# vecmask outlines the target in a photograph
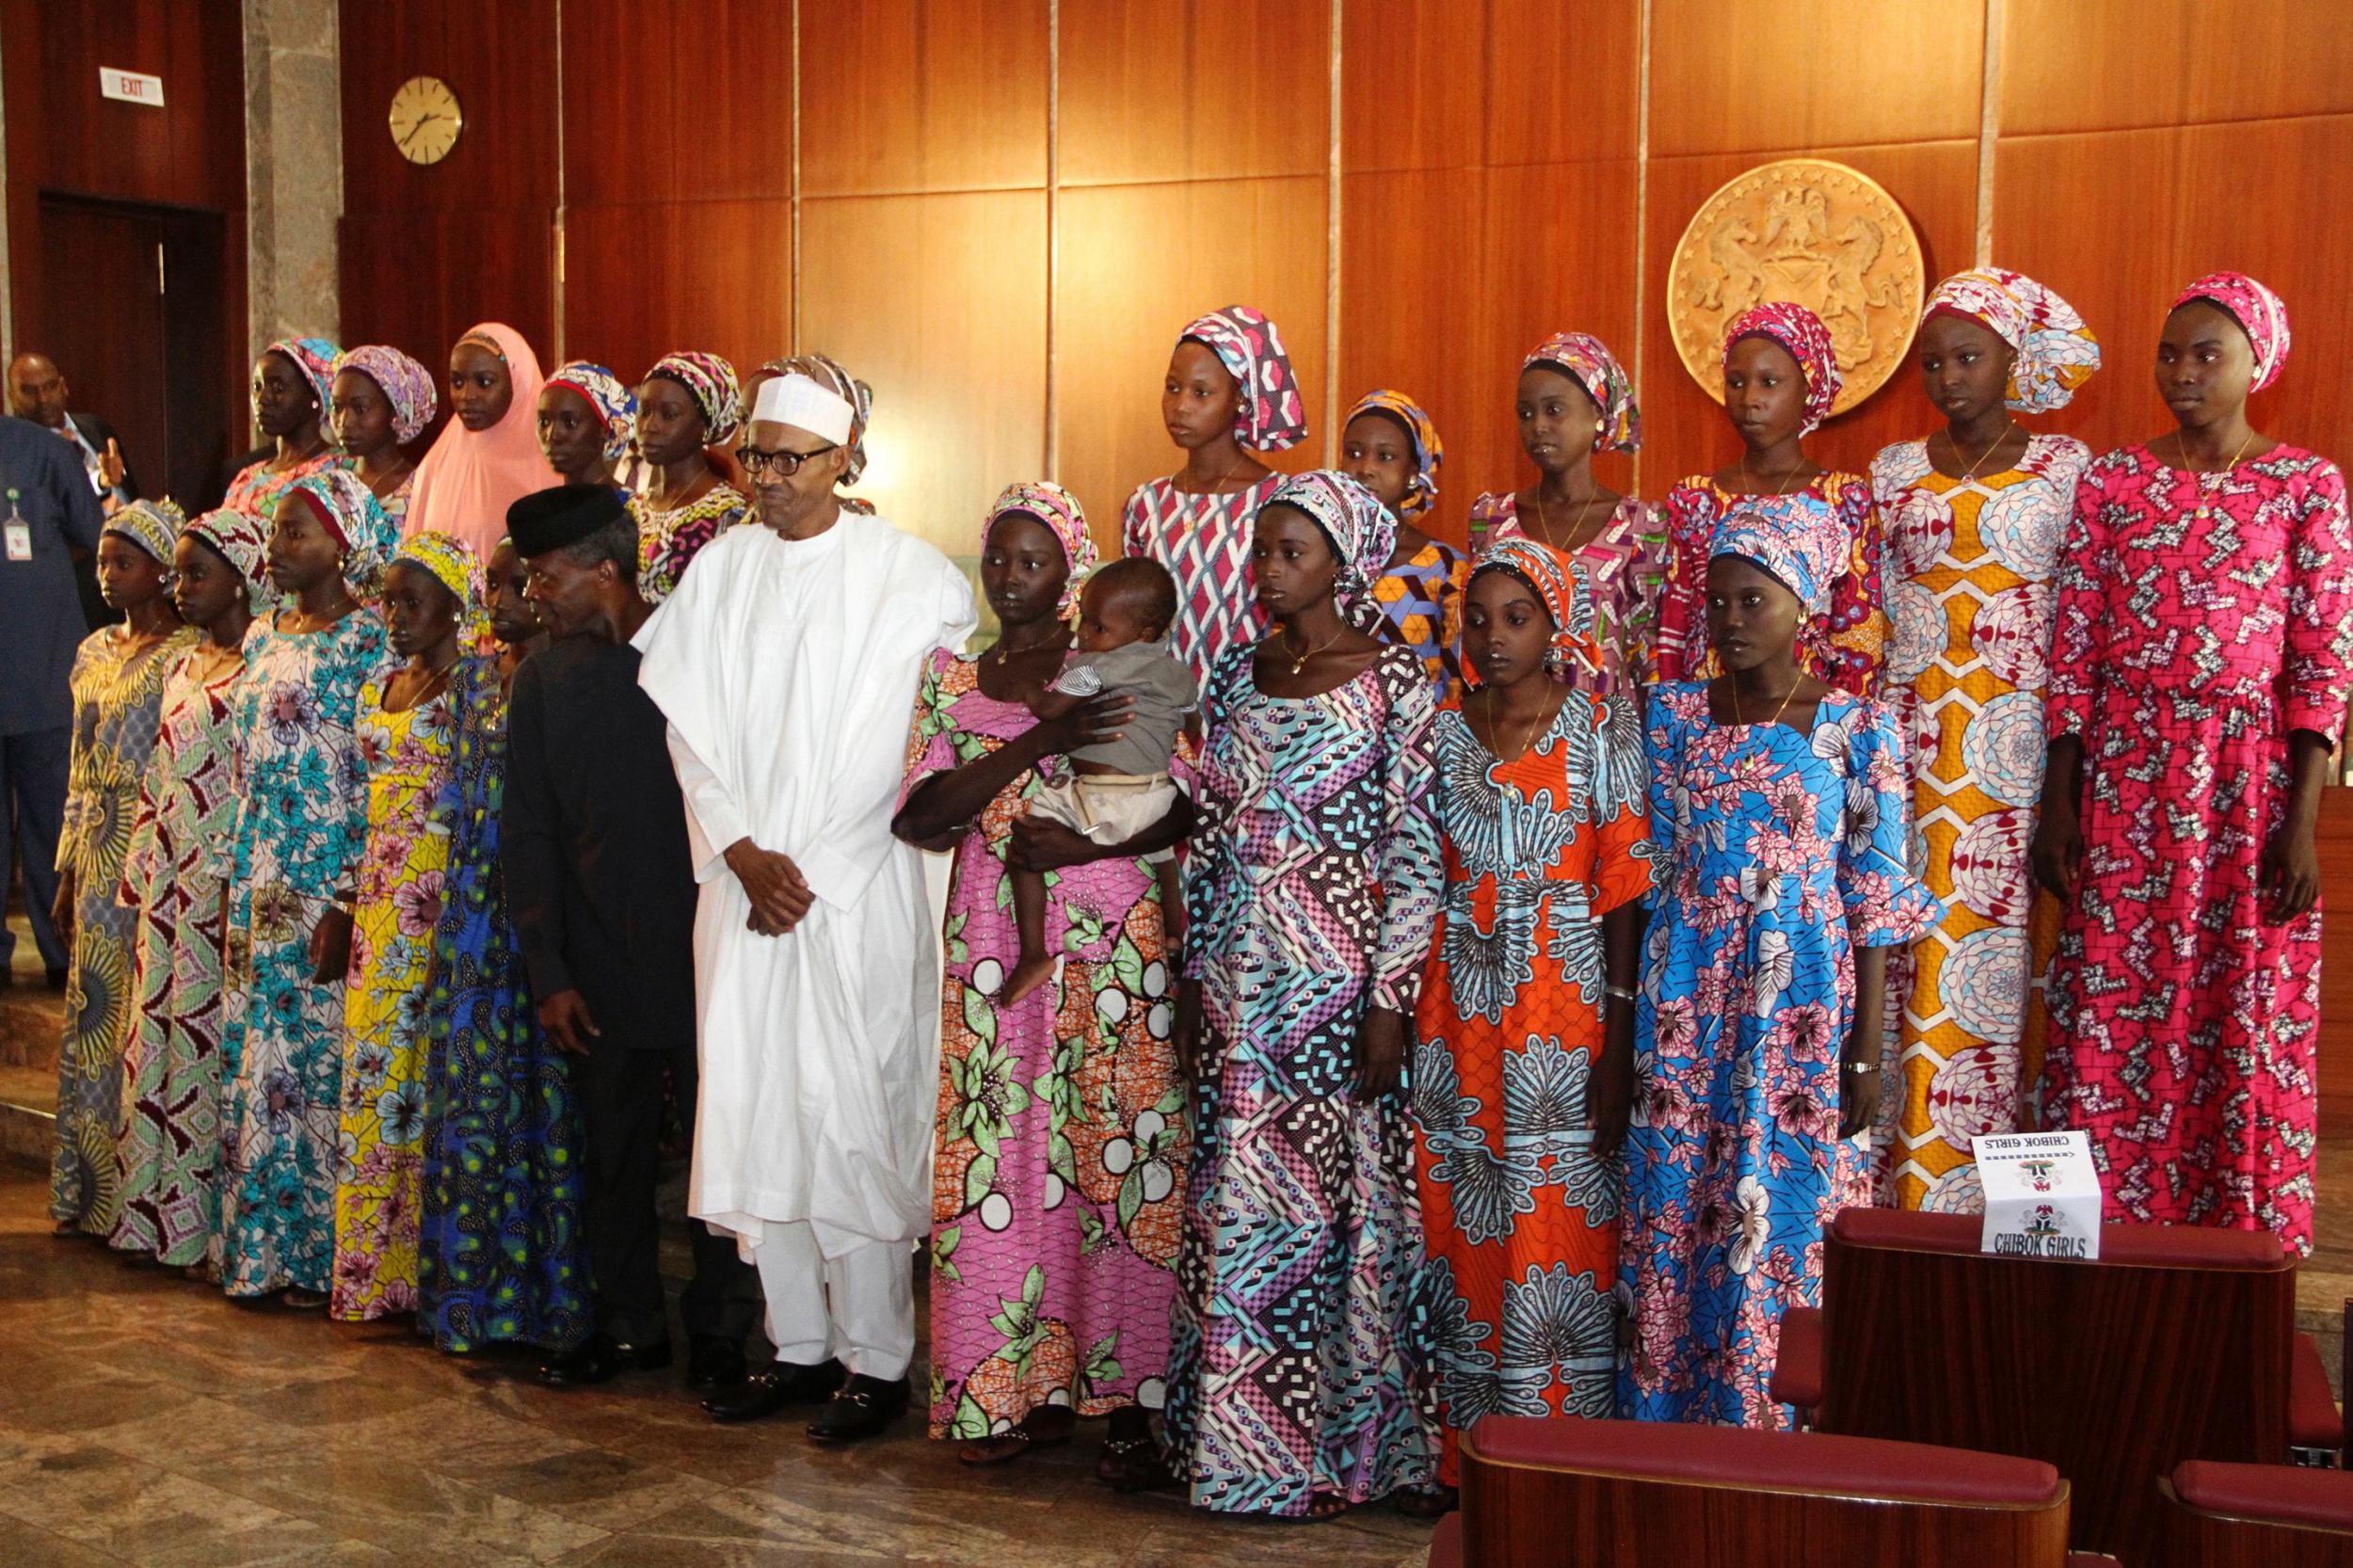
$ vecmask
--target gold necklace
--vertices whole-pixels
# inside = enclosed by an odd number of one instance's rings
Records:
[[[1993,455],[2016,426],[2015,418],[2008,418],[2004,429],[1960,478],[1959,483],[1965,486],[1974,480],[1978,470]],[[1957,459],[1960,455],[1960,449],[1948,427],[1945,433],[1948,444]]]
[[[1759,483],[1747,465],[1745,453],[1738,463],[1744,489],[1749,494],[1758,493],[1757,487]],[[1785,495],[1800,471],[1805,466],[1802,457],[1800,464],[1785,475],[1779,488],[1772,492],[1771,499],[1778,499]]]
[[[1530,724],[1518,747],[1507,756],[1499,748],[1494,753],[1499,762],[1510,762],[1527,755],[1537,733],[1549,726],[1549,721],[1559,713],[1557,708],[1550,713],[1541,713]],[[1494,688],[1488,687],[1481,694],[1489,723],[1491,736],[1501,739],[1506,732],[1500,728],[1501,720],[1496,710]]]
[[[1300,653],[1291,663],[1289,672],[1294,677],[1301,675],[1307,662],[1317,654],[1332,647],[1348,628],[1344,625],[1323,643]],[[1293,647],[1289,626],[1286,623],[1280,633],[1280,639],[1286,651]]]
[[[1573,523],[1567,541],[1554,545],[1548,520],[1548,509],[1543,492],[1542,480],[1532,491],[1536,501],[1541,541],[1557,550],[1563,555],[1575,556],[1577,540],[1598,499],[1598,487],[1586,500]]]
[[[1799,685],[1802,683],[1803,677],[1801,673],[1794,679],[1791,686],[1767,726],[1778,725],[1789,705]],[[1748,727],[1736,680],[1731,689],[1736,714],[1736,726]]]
[[[2234,471],[2256,434],[2252,427],[2226,467],[2217,473],[2201,471],[2190,468],[2184,436],[2177,430],[2177,453],[2182,469],[2192,473],[2198,482],[2201,504],[2194,520],[2210,520],[2214,503],[2221,487]]]

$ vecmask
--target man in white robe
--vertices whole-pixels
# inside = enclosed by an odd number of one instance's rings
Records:
[[[853,412],[846,400],[797,374],[763,385],[743,455],[758,494],[757,523],[726,532],[697,555],[676,592],[639,633],[640,683],[666,717],[700,889],[695,940],[701,1079],[689,1197],[691,1214],[733,1234],[761,1277],[777,1367],[706,1404],[718,1420],[742,1420],[832,1395],[809,1430],[822,1442],[874,1436],[905,1409],[915,1333],[910,1246],[930,1224],[929,1153],[936,1097],[936,958],[920,855],[889,833],[920,673],[934,649],[960,645],[976,624],[968,580],[939,551],[878,519],[843,511],[835,493]]]

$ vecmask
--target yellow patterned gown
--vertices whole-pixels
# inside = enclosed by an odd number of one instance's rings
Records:
[[[389,668],[364,684],[354,727],[369,782],[368,840],[358,868],[353,945],[347,988],[330,1314],[339,1319],[362,1320],[415,1310],[424,1150],[429,961],[435,926],[440,913],[450,841],[448,824],[434,816],[453,767],[455,733],[448,693],[459,683],[455,677],[427,700],[404,712],[387,712],[382,705]]]
[[[2057,932],[2057,904],[2034,891],[2027,858],[2044,765],[2043,697],[2054,621],[2056,557],[2090,451],[2073,438],[2035,434],[2015,469],[1963,482],[1933,470],[1922,440],[1886,447],[1871,466],[1873,492],[1885,528],[1884,584],[1891,635],[1884,693],[1908,739],[1913,775],[1914,867],[1947,907],[1945,920],[1911,948],[1892,951],[1887,973],[1891,1012],[1901,1002],[1900,1029],[1891,1030],[1880,1135],[1881,1200],[1904,1208],[1966,1212],[1983,1208],[1971,1144],[1976,1135],[2018,1128],[2021,1083],[2032,1083],[2041,1064],[2040,992]]]

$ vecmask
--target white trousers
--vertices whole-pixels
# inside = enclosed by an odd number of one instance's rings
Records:
[[[889,1382],[906,1377],[916,1342],[910,1244],[902,1241],[863,1243],[830,1260],[824,1257],[811,1224],[766,1224],[759,1245],[750,1249],[767,1304],[767,1332],[780,1361],[810,1366],[837,1357],[850,1372]]]

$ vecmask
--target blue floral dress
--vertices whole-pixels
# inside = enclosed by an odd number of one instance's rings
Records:
[[[231,1295],[257,1295],[290,1287],[324,1292],[329,1284],[338,1171],[344,983],[313,984],[310,935],[363,851],[367,834],[368,785],[355,728],[360,687],[386,661],[385,629],[376,613],[361,607],[321,632],[286,632],[259,618],[245,639],[247,664],[232,701],[241,802],[235,835],[228,972],[231,989],[222,1049],[223,1285]]]
[[[1637,1008],[1637,1091],[1628,1140],[1619,1289],[1628,1292],[1634,1345],[1621,1374],[1621,1411],[1631,1417],[1781,1428],[1788,1416],[1767,1393],[1785,1308],[1818,1304],[1823,1227],[1840,1206],[1869,1202],[1869,1157],[1859,1142],[1840,1140],[1840,1058],[1853,1013],[1855,948],[1908,943],[1936,924],[1942,908],[1908,867],[1910,783],[1896,726],[1882,708],[1833,690],[1820,701],[1810,733],[1781,724],[1721,726],[1710,717],[1705,682],[1671,682],[1651,688],[1646,734],[1653,826],[1662,862]]]
[[[579,1256],[580,1129],[564,1057],[544,1037],[504,903],[500,827],[506,763],[506,704],[494,660],[461,661],[452,687],[456,732],[455,773],[438,815],[453,824],[444,899],[433,941],[422,1229],[418,1268],[418,1324],[442,1350],[462,1354],[494,1341],[514,1341],[562,1352],[577,1346],[590,1329],[585,1260]]]

